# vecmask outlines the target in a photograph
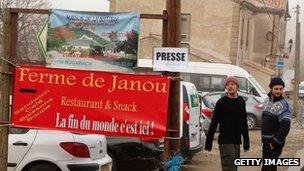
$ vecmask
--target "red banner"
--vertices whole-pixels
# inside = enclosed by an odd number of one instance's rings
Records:
[[[87,133],[91,133],[120,136],[128,136],[152,138],[161,138],[165,136],[167,117],[167,112],[169,89],[169,79],[166,77],[150,75],[140,75],[90,71],[61,69],[53,69],[41,67],[33,67],[21,66],[16,68],[13,98],[12,125],[17,127],[38,128],[60,130]]]

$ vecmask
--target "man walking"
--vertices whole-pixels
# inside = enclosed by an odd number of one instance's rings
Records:
[[[271,79],[271,81],[269,85],[270,91],[268,94],[268,98],[265,100],[263,109],[262,120],[262,127],[261,131],[262,135],[263,151],[263,159],[278,159],[282,152],[285,142],[286,137],[289,133],[291,120],[291,113],[290,108],[288,103],[282,96],[284,87],[284,83],[282,79],[277,77]],[[262,171],[276,171],[276,166],[267,166],[263,164]]]
[[[243,148],[245,151],[249,150],[250,145],[249,140],[246,109],[245,103],[244,99],[237,94],[239,86],[238,80],[235,77],[231,76],[226,79],[225,83],[226,95],[218,100],[215,107],[213,117],[210,126],[206,141],[205,150],[211,151],[212,147],[213,138],[218,125],[219,123],[219,135],[218,140],[221,159],[221,166],[223,171],[234,171],[238,169],[233,163],[233,159],[240,158],[240,153],[241,135],[243,135]]]

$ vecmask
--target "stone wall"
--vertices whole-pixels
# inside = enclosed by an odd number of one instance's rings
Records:
[[[198,49],[224,60],[230,60],[231,36],[233,34],[232,27],[234,7],[235,2],[228,0],[182,0],[181,9],[183,13],[190,13],[191,15],[190,46],[196,49]],[[136,11],[140,13],[155,14],[161,14],[166,8],[166,1],[162,0],[110,0],[111,6],[110,4],[111,11],[119,12],[128,11]],[[160,36],[162,33],[162,22],[159,20],[153,20],[141,19],[141,29],[140,38],[143,39],[151,34]],[[141,46],[140,52],[146,51],[146,49],[142,50],[141,49],[146,47]],[[142,46],[145,43],[141,43]]]

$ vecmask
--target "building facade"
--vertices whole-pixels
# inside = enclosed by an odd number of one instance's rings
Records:
[[[202,61],[224,63],[231,63],[242,67],[249,71],[266,89],[271,76],[276,75],[275,62],[276,58],[281,55],[284,48],[285,34],[286,16],[287,0],[202,0],[181,0],[181,9],[182,13],[191,14],[190,35],[189,48],[191,61]],[[152,48],[156,46],[161,46],[162,41],[161,37],[162,33],[162,21],[158,20],[154,20],[142,19],[141,24],[140,45],[139,58],[152,58]],[[133,11],[149,14],[162,14],[166,7],[166,0],[110,0],[110,11],[116,12]]]

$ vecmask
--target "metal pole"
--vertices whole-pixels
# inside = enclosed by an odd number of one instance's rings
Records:
[[[299,99],[298,97],[299,89],[299,83],[300,65],[300,25],[299,21],[300,7],[301,6],[297,5],[296,10],[295,12],[297,16],[296,17],[296,34],[295,51],[295,62],[294,75],[295,83],[294,81],[293,102],[293,111],[294,116],[298,116],[299,119],[298,103]]]
[[[9,71],[9,65],[5,60],[1,60],[0,63],[1,69],[0,67],[1,72],[0,77],[0,88],[1,92],[0,105],[0,119],[1,123],[9,122],[9,92],[10,88],[9,81],[9,74],[7,74]],[[5,11],[3,36],[3,40],[2,42],[4,43],[3,50],[3,56],[6,60],[10,58],[11,50],[10,43],[11,45],[11,39],[12,17],[9,10],[6,9]],[[7,126],[3,126],[3,124],[0,128],[0,138],[1,136],[0,143],[0,169],[1,171],[5,171],[7,170],[8,148],[8,135],[9,127]]]
[[[176,138],[165,138],[164,147],[165,145],[163,156],[165,160],[169,159],[171,154],[175,152],[179,152],[180,146],[180,140],[178,139],[179,135],[179,128],[180,106],[180,81],[181,80],[178,79],[171,81],[169,100],[168,118],[167,125],[167,137],[178,137]],[[167,0],[166,3],[167,14],[168,18],[167,22],[166,39],[166,47],[180,47],[180,27],[181,5],[181,0]],[[172,72],[166,74],[175,78],[180,77],[180,73],[170,73]]]

